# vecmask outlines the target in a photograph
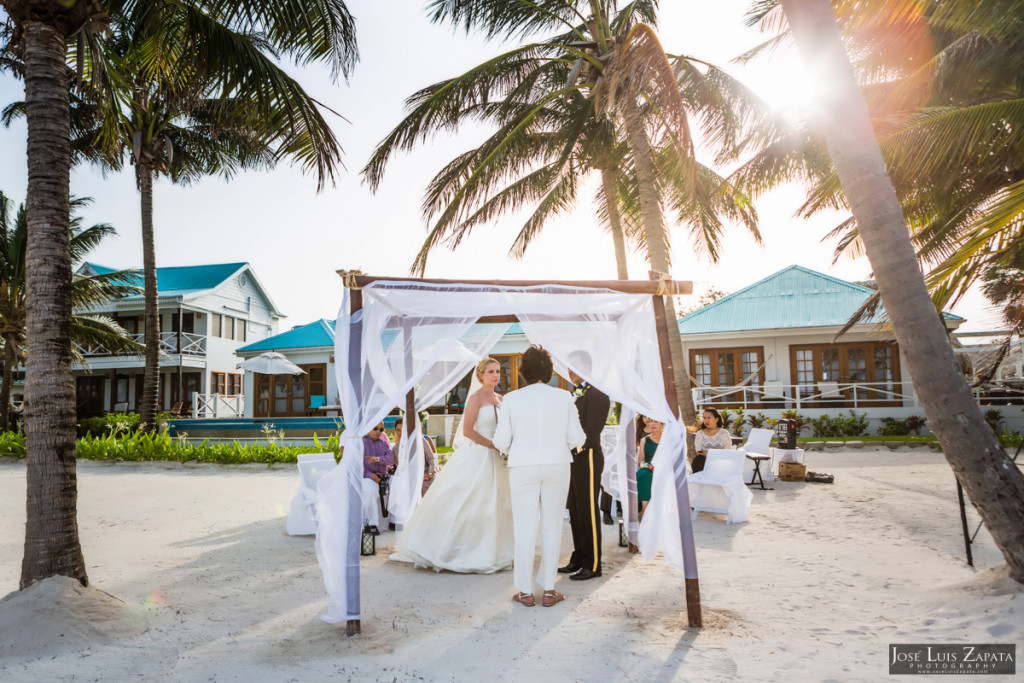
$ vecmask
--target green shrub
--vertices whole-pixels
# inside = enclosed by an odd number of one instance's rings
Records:
[[[1001,412],[997,409],[993,408],[985,411],[984,416],[985,420],[993,431],[994,434],[998,435],[1003,432],[1003,418]]]
[[[26,457],[25,436],[16,432],[6,432],[0,432],[0,457],[7,456],[22,458]]]
[[[747,416],[747,421],[751,428],[755,428],[759,429],[764,427],[767,418],[763,413],[760,412]]]
[[[910,429],[906,420],[901,420],[891,417],[881,418],[883,424],[877,429],[877,434],[881,436],[904,436],[909,435]]]
[[[1021,434],[1015,431],[1003,431],[998,437],[1000,444],[1005,447],[1020,447],[1024,439]]]
[[[850,437],[861,436],[866,433],[868,421],[865,413],[858,415],[853,410],[849,410],[849,417],[841,415],[834,417],[825,414],[817,418],[811,419],[810,423],[813,428],[813,436],[818,437]]]
[[[927,424],[927,418],[920,416],[913,415],[908,417],[904,420],[908,430],[919,436],[923,427]]]

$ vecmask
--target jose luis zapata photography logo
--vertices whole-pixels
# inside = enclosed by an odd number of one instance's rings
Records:
[[[889,644],[889,674],[1015,674],[1016,644]]]

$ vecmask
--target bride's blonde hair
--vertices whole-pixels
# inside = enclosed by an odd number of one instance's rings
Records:
[[[492,357],[488,357],[483,359],[476,365],[475,372],[476,377],[482,381],[481,377],[483,373],[490,364],[496,364],[500,366],[500,362]]]

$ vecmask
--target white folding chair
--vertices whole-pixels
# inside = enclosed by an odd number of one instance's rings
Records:
[[[286,530],[289,535],[311,535],[316,533],[316,515],[315,504],[317,483],[320,478],[337,466],[334,453],[320,453],[298,454],[297,465],[300,477],[299,488],[292,501],[287,521]]]
[[[744,522],[748,519],[753,495],[747,488],[742,478],[742,470],[745,454],[742,450],[709,449],[704,469],[688,477],[693,519],[695,521],[700,511],[726,515],[726,523]]]
[[[769,429],[755,428],[750,430],[746,441],[741,450],[746,456],[743,466],[743,480],[749,484],[754,484],[760,474],[762,489],[764,480],[772,481],[774,468],[772,448],[768,447],[775,433]],[[762,465],[767,459],[767,466]]]

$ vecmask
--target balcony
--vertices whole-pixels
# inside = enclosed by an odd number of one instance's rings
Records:
[[[180,334],[180,349],[179,345],[179,333],[175,332],[161,332],[160,349],[162,353],[170,355],[199,356],[206,356],[206,335],[184,332]],[[112,351],[99,344],[81,344],[75,343],[75,348],[85,357],[115,356],[122,355],[135,355]],[[145,344],[145,334],[128,334],[131,339],[141,344]]]
[[[750,385],[694,388],[691,393],[698,412],[704,407],[758,409],[795,409],[834,408],[911,407],[918,405],[909,383],[905,385],[907,393],[903,393],[904,384],[900,382],[819,382],[815,384],[792,385],[769,381],[761,385]]]

